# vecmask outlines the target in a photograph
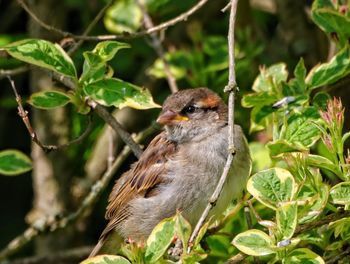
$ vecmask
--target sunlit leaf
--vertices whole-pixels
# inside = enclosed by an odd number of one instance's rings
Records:
[[[276,252],[273,249],[273,242],[271,238],[265,233],[259,230],[252,229],[244,232],[237,235],[232,242],[234,246],[238,248],[239,250],[248,255],[257,256],[262,256],[272,254]]]
[[[175,223],[174,218],[169,218],[162,221],[155,227],[150,235],[147,240],[147,247],[145,255],[145,260],[149,263],[154,263],[161,258],[168,248],[172,241],[174,237],[175,233]]]
[[[39,39],[27,39],[19,41],[10,44],[3,47],[9,54],[19,60],[35,65],[48,69],[52,70],[60,74],[70,77],[76,78],[76,70],[74,65],[70,57],[66,53],[58,44],[54,44],[48,41]]]
[[[267,170],[261,171],[255,174],[248,180],[247,187],[248,191],[258,200],[262,203],[271,208],[275,210],[279,207],[281,203],[287,202],[291,201],[297,189],[294,179],[290,172],[284,169],[280,168],[273,168]]]
[[[261,92],[265,91],[269,92],[273,91],[274,87],[278,86],[280,83],[287,80],[288,74],[286,64],[282,63],[278,63],[271,66],[267,68],[263,68],[260,70],[260,74],[256,79],[254,82],[252,89],[257,92]]]
[[[114,106],[120,108],[127,106],[138,109],[146,109],[160,107],[158,104],[154,103],[153,99],[150,93],[147,89],[142,88],[127,82],[114,78],[106,78],[89,84],[84,87],[84,90],[86,94],[99,103],[106,106]]]
[[[117,1],[110,7],[108,9],[104,18],[104,22],[105,26],[110,32],[117,33],[122,33],[127,32],[132,33],[138,30],[142,23],[142,12],[136,1],[130,0],[125,0],[123,1]]]
[[[330,191],[330,196],[331,200],[334,204],[338,204],[345,205],[350,204],[350,182],[342,182],[332,187]]]
[[[175,231],[178,237],[182,242],[184,250],[185,249],[186,249],[188,245],[188,241],[191,235],[191,233],[192,229],[190,223],[180,214],[182,213],[177,213],[177,215],[175,217]]]
[[[296,143],[287,141],[288,140],[281,139],[271,142],[270,142],[266,145],[269,151],[271,156],[276,156],[282,153],[292,152],[297,151],[304,151],[308,150],[308,148],[297,142]]]
[[[115,41],[104,41],[98,43],[92,52],[101,58],[101,60],[105,62],[109,61],[114,58],[114,57],[119,50],[122,49],[129,48],[130,46],[129,44]]]
[[[350,73],[350,50],[349,46],[346,46],[333,57],[329,62],[323,63],[314,67],[309,73],[306,79],[307,84],[310,89],[314,89],[323,86],[331,84],[339,80]]]
[[[298,248],[289,253],[287,257],[285,258],[283,263],[288,264],[306,264],[304,263],[313,264],[323,264],[325,263],[323,259],[318,255],[307,248]]]
[[[292,238],[293,235],[297,224],[297,203],[295,202],[284,202],[286,203],[281,203],[276,212],[277,229],[281,237],[281,239],[288,239]]]
[[[69,95],[63,92],[59,91],[51,90],[47,90],[49,91],[43,91],[36,93],[32,94],[27,102],[33,106],[37,108],[46,109],[50,109],[64,106],[65,105],[71,101],[71,99]]]
[[[26,172],[32,169],[32,163],[31,161],[26,155],[19,151],[10,149],[11,150],[8,150],[0,151],[0,174],[8,176],[11,176],[21,174]]]
[[[90,258],[87,259],[79,263],[82,264],[130,264],[130,262],[126,259],[124,257],[111,255],[100,255]]]

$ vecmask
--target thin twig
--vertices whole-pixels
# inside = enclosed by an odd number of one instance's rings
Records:
[[[38,227],[39,225],[35,223],[31,226],[26,229],[23,233],[12,240],[4,249],[0,251],[0,261],[7,258],[12,255],[33,240],[37,236],[46,232],[53,232],[66,227],[70,224],[72,224],[85,214],[89,209],[91,209],[101,194],[105,189],[115,173],[120,167],[126,159],[131,153],[131,150],[127,144],[114,162],[111,168],[104,173],[100,180],[95,183],[92,187],[90,192],[85,198],[78,209],[74,212],[65,217],[57,219],[53,221],[47,221],[47,219],[39,219],[38,222],[41,222],[39,229]],[[151,124],[151,126],[138,134],[135,138],[136,142],[141,142],[156,130],[155,126]]]
[[[109,170],[112,165],[115,158],[114,155],[114,130],[110,127],[107,128],[108,138],[108,152],[107,163],[107,167]]]
[[[64,263],[77,263],[87,257],[93,248],[92,246],[83,246],[85,247],[74,248],[43,255],[40,255],[29,257],[14,260],[9,264],[39,264],[43,263],[47,264]]]
[[[243,260],[249,256],[243,253],[238,253],[238,254],[232,257],[227,261],[226,260],[225,264],[231,264],[242,263]]]
[[[24,65],[26,66],[21,66],[17,68],[5,70],[6,69],[0,69],[0,79],[5,78],[8,76],[12,76],[20,74],[25,72],[29,70],[30,69],[29,65]]]
[[[103,16],[106,10],[112,5],[113,1],[114,0],[110,0],[99,12],[93,20],[87,27],[84,31],[82,35],[85,36],[87,36],[93,28]],[[82,39],[81,39],[70,48],[67,52],[70,56],[72,54],[83,44],[84,40]]]
[[[226,163],[219,181],[214,192],[211,197],[206,207],[196,225],[191,235],[187,252],[190,252],[193,242],[197,236],[200,229],[207,217],[211,209],[216,202],[222,190],[231,166],[233,159],[235,151],[234,144],[234,101],[236,86],[235,70],[234,49],[234,27],[235,23],[237,6],[238,0],[231,0],[231,7],[229,23],[228,41],[229,55],[229,77],[228,84],[225,88],[225,92],[229,92],[228,116],[229,128],[229,152]]]
[[[350,251],[350,247],[349,245],[346,249],[338,254],[327,259],[325,260],[326,264],[329,264],[338,263],[338,261],[348,256],[348,260],[349,259]]]
[[[172,73],[168,62],[165,56],[164,47],[163,49],[162,43],[159,37],[158,37],[156,33],[155,33],[150,34],[150,35],[152,42],[152,46],[157,53],[164,66],[164,70],[166,75],[166,78],[170,88],[171,92],[174,93],[178,91],[178,87],[177,86],[176,81]],[[143,13],[144,20],[144,24],[146,29],[150,29],[154,27],[153,21],[152,20],[145,7],[141,2],[140,0],[136,0],[141,9]]]
[[[210,0],[201,0],[188,10],[176,17],[158,25],[146,30],[134,33],[128,33],[128,32],[118,35],[102,35],[96,36],[76,35],[69,32],[58,29],[52,26],[47,24],[38,18],[29,7],[25,4],[23,0],[17,0],[22,7],[38,24],[47,30],[57,33],[65,37],[70,37],[74,39],[90,41],[112,40],[125,39],[130,39],[140,37],[147,35],[164,30],[182,21],[186,20],[198,10],[206,4]]]
[[[18,105],[18,114],[22,119],[30,135],[32,141],[34,142],[41,148],[46,152],[48,152],[68,147],[73,144],[75,144],[79,143],[87,137],[91,131],[92,127],[92,123],[91,116],[89,116],[87,128],[85,130],[81,135],[74,139],[64,144],[60,145],[46,145],[42,143],[39,139],[30,122],[30,120],[28,116],[28,111],[25,110],[22,104],[22,99],[17,90],[14,82],[9,75],[8,78],[12,88],[15,95],[16,101]]]
[[[129,145],[133,152],[136,157],[141,157],[139,156],[143,153],[141,149],[138,145],[133,139],[130,135],[114,117],[103,106],[92,100],[88,100],[87,102],[90,107],[109,125],[114,129],[125,143]],[[53,72],[53,78],[61,82],[66,86],[71,89],[74,90],[76,89],[76,84],[71,79]]]

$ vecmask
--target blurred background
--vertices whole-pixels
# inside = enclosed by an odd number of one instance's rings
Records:
[[[9,70],[19,69],[20,73],[12,76],[23,102],[35,91],[55,88],[64,89],[63,85],[53,80],[51,75],[34,67],[30,67],[10,57],[0,56],[0,149],[18,149],[32,157],[34,167],[32,171],[16,177],[0,176],[0,248],[5,247],[11,239],[22,233],[28,226],[44,216],[57,217],[76,210],[94,182],[100,178],[107,166],[109,143],[113,137],[112,151],[116,157],[124,144],[109,130],[98,116],[92,116],[93,128],[88,137],[81,142],[64,149],[46,154],[33,144],[21,119],[17,114],[17,106],[13,92],[5,73]],[[335,54],[326,35],[313,24],[309,16],[312,1],[278,0],[239,0],[236,34],[236,67],[237,81],[240,90],[236,99],[235,121],[244,128],[249,141],[266,142],[268,135],[261,133],[249,133],[249,109],[241,108],[240,101],[243,95],[249,92],[261,66],[283,61],[291,71],[303,56],[307,70]],[[167,29],[162,40],[166,55],[179,88],[209,87],[223,96],[223,90],[228,78],[228,52],[227,47],[228,13],[220,11],[228,4],[223,0],[210,1],[187,20]],[[117,77],[149,89],[157,103],[161,104],[171,91],[164,76],[164,66],[153,49],[149,37],[140,37],[132,40],[121,40],[130,44],[132,48],[121,50],[111,63]],[[89,213],[73,225],[60,231],[38,237],[14,256],[18,258],[38,254],[44,254],[95,244],[105,224],[104,215],[107,198],[114,179]],[[108,1],[96,0],[83,1],[79,0],[28,0],[27,5],[42,21],[57,28],[81,35],[101,9],[106,5]],[[77,113],[70,106],[48,111],[34,109],[29,104],[24,104],[40,140],[46,144],[62,144],[80,135],[87,127],[88,117]],[[41,38],[62,44],[65,49],[69,49],[71,40],[60,35],[42,28],[16,1],[0,0],[0,46],[24,38]],[[89,35],[117,34],[125,30],[134,31],[143,27],[138,11],[133,9],[132,0],[114,1]],[[165,0],[145,0],[147,10],[156,25],[168,20],[186,11],[198,1],[191,0],[185,1]],[[126,108],[120,111],[110,110],[130,133],[141,131],[153,123],[159,110],[138,111]],[[97,42],[87,41],[71,56],[77,68],[81,73],[84,51],[93,49]],[[345,85],[339,85],[332,93],[342,97],[344,106],[348,106],[350,99],[346,94]],[[127,169],[135,158],[131,155],[113,178],[117,179]],[[226,256],[212,256],[218,259]],[[230,254],[229,249],[225,249],[225,253]]]

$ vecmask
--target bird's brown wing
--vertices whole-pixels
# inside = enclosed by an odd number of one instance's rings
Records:
[[[132,165],[131,169],[122,176],[116,183],[109,197],[109,202],[106,213],[106,219],[110,221],[100,237],[104,236],[112,230],[121,222],[129,216],[128,206],[127,206],[130,200],[137,196],[141,196],[145,197],[154,195],[156,191],[155,188],[157,185],[166,182],[163,176],[167,170],[167,166],[166,164],[168,160],[176,151],[176,144],[166,139],[164,132],[154,138],[141,156],[138,162]]]

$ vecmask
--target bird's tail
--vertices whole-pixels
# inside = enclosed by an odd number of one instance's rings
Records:
[[[105,237],[101,237],[89,256],[89,258],[93,257],[97,255],[105,254],[109,254],[116,255],[118,252],[123,241],[123,238],[115,232],[111,232],[106,236]]]

